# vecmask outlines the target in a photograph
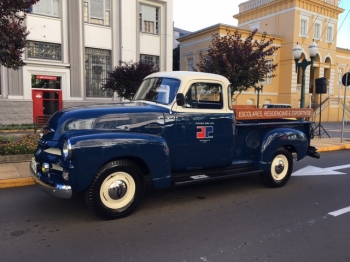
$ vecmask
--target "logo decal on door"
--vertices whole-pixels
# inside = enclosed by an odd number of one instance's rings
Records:
[[[199,129],[199,132],[197,132],[197,139],[200,139],[213,138],[213,135],[212,134],[214,130],[213,126],[197,126],[197,129]]]

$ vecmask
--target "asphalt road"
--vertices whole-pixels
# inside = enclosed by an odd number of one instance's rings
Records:
[[[241,261],[318,261],[350,261],[350,212],[346,212],[350,205],[350,151],[323,153],[319,161],[308,157],[294,165],[295,174],[285,187],[277,189],[265,188],[257,176],[237,177],[230,180],[192,186],[179,187],[160,191],[149,189],[140,207],[130,217],[113,221],[103,221],[94,216],[85,206],[83,197],[77,197],[71,200],[57,199],[47,195],[34,186],[0,190],[0,261]]]

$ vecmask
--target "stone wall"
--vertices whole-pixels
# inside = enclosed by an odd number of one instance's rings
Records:
[[[9,101],[9,100],[3,101],[5,100],[0,100],[0,125],[21,124],[29,124],[33,123],[33,108],[32,101],[14,100]]]
[[[29,124],[33,123],[33,105],[32,101],[14,100],[0,100],[0,125],[21,124]],[[113,101],[90,101],[92,102],[86,101],[73,101],[71,102],[63,101],[63,108],[84,105],[91,105],[107,103],[113,103]]]

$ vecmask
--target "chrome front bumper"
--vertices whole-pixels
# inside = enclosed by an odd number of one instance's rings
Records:
[[[307,155],[317,159],[321,158],[320,157],[320,155],[318,151],[317,153],[317,148],[312,146],[309,146],[307,153]]]
[[[33,157],[30,163],[30,169],[32,176],[34,179],[36,184],[45,192],[56,197],[61,198],[68,199],[72,197],[72,191],[71,187],[63,184],[50,184],[45,181],[44,182],[43,175],[41,172],[37,172],[37,164],[38,164],[34,158]]]

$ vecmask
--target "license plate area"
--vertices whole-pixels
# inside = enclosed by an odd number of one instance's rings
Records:
[[[35,159],[36,158],[32,158],[31,163],[30,165],[33,172],[36,173],[37,173],[37,170],[38,164]]]

